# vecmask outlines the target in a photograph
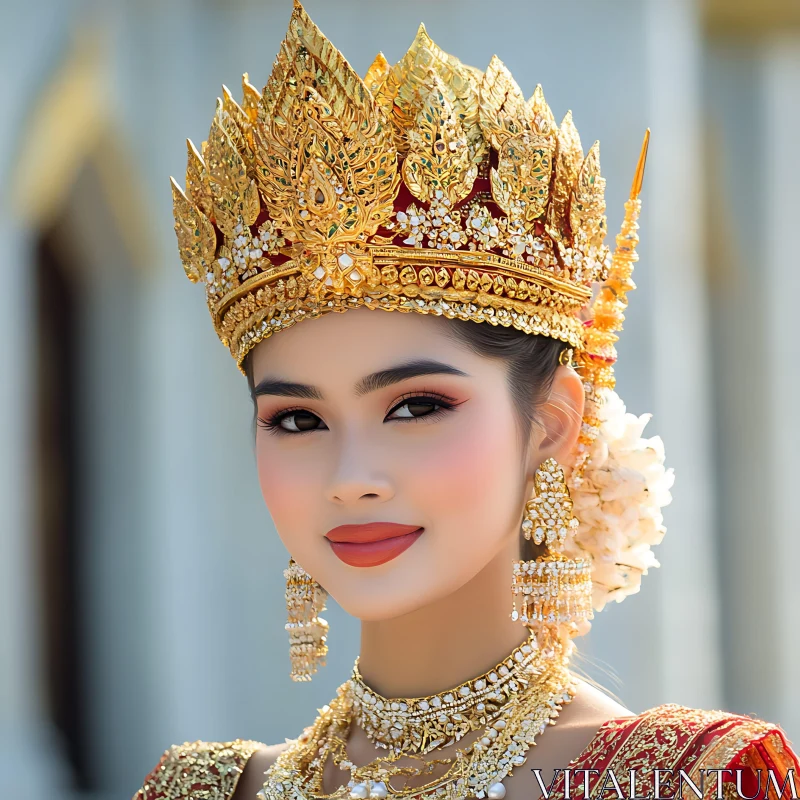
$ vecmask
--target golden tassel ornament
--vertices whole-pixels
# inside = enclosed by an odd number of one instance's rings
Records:
[[[301,567],[291,558],[288,567],[284,572],[286,580],[286,600],[288,619],[284,629],[289,633],[290,645],[291,678],[295,681],[309,681],[318,668],[325,665],[328,650],[326,642],[329,624],[318,615],[325,607],[327,592]]]
[[[565,625],[575,634],[579,622],[593,618],[592,600],[591,563],[589,559],[569,559],[562,552],[567,537],[579,523],[572,513],[573,505],[563,470],[553,458],[548,458],[538,469],[535,476],[535,495],[526,505],[522,528],[523,536],[538,545],[547,545],[547,554],[532,561],[522,560],[514,561],[512,590],[513,600],[512,619],[520,621],[532,629],[542,649],[550,649],[556,641],[559,627]]]

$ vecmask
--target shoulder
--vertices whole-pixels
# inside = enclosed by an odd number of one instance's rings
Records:
[[[608,727],[618,734],[636,735],[636,739],[646,741],[653,739],[672,742],[683,750],[707,746],[714,743],[720,751],[719,758],[723,758],[724,750],[741,748],[752,742],[776,735],[785,739],[785,735],[778,725],[754,717],[718,710],[699,709],[671,703],[654,707],[642,713],[626,719],[611,720]],[[720,746],[723,741],[727,747]]]
[[[179,800],[187,798],[201,797],[205,800],[230,800],[244,798],[252,800],[261,786],[264,772],[287,745],[269,746],[258,741],[237,739],[227,742],[194,741],[172,746],[165,751],[156,765],[146,777],[142,787],[134,796],[133,800]]]
[[[631,717],[609,719],[600,729],[575,766],[624,773],[632,767],[642,770],[645,784],[651,783],[652,770],[682,770],[690,777],[698,778],[709,771],[741,769],[773,770],[778,778],[799,769],[797,757],[780,726],[753,717],[715,710],[707,710],[666,703]]]

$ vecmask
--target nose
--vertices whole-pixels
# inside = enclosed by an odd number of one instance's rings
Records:
[[[343,438],[335,455],[335,461],[325,491],[328,500],[338,505],[343,505],[367,502],[376,503],[386,502],[394,496],[394,486],[381,466],[382,459],[374,446],[354,435]]]

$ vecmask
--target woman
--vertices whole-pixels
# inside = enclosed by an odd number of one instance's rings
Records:
[[[634,591],[664,532],[660,511],[672,485],[659,439],[641,440],[644,421],[628,415],[613,389],[614,344],[631,282],[646,142],[613,259],[605,245],[604,189],[596,144],[585,157],[570,114],[557,126],[539,87],[528,101],[496,57],[483,74],[439,50],[422,28],[407,55],[393,68],[379,55],[363,82],[297,5],[264,93],[244,81],[241,106],[226,90],[201,153],[190,144],[186,195],[173,183],[176,227],[186,275],[205,284],[215,328],[247,377],[256,408],[258,470],[264,498],[292,559],[286,572],[292,678],[307,681],[325,660],[327,624],[320,616],[327,591],[362,623],[361,652],[352,676],[300,737],[272,747],[249,741],[188,743],[168,749],[137,795],[138,800],[185,797],[241,800],[291,798],[477,797],[600,796],[779,796],[791,791],[796,758],[778,727],[745,717],[668,705],[635,715],[569,671],[575,636],[586,633],[593,611]]]

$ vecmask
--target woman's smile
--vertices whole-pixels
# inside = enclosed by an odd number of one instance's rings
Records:
[[[329,531],[326,536],[335,555],[346,564],[356,567],[371,567],[386,563],[397,557],[412,545],[424,533],[424,527],[387,522],[372,522],[363,524],[339,526]]]

